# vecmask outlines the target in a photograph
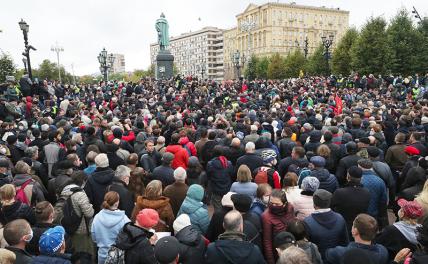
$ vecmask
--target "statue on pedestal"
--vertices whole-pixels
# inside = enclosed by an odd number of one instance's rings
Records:
[[[159,19],[156,20],[156,22],[155,26],[158,33],[158,43],[160,47],[160,50],[166,50],[166,49],[169,45],[169,26],[164,14],[162,13]]]
[[[162,13],[159,19],[156,20],[155,27],[157,32],[158,38],[159,49],[158,53],[156,57],[156,66],[155,79],[170,79],[173,75],[173,67],[174,57],[168,49],[169,43],[169,26],[164,14]]]

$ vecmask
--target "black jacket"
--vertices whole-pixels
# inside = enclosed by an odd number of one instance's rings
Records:
[[[409,248],[413,253],[417,248],[416,244],[417,242],[416,240],[412,242],[408,240],[404,234],[394,225],[390,225],[381,230],[383,231],[376,236],[375,242],[384,246],[388,251],[390,260],[393,260],[396,255],[401,249],[405,248]],[[410,232],[413,230],[409,230]],[[415,237],[416,239],[416,234]]]
[[[360,161],[361,157],[355,154],[351,155],[349,155],[341,159],[337,167],[336,174],[335,174],[337,179],[339,182],[339,184],[341,184],[345,183],[346,179],[347,171],[350,167],[354,166],[358,166],[358,161],[359,159]]]
[[[124,160],[119,157],[115,152],[108,152],[107,155],[109,162],[109,166],[112,170],[116,170],[116,168],[120,165],[126,165]]]
[[[158,263],[155,257],[154,252],[154,248],[149,241],[149,239],[154,234],[131,223],[127,223],[123,228],[118,235],[116,239],[115,245],[120,249],[125,250],[125,263],[142,264],[156,264]]]
[[[212,193],[218,195],[223,195],[230,191],[231,184],[231,180],[234,173],[234,169],[230,161],[225,160],[221,157],[217,157],[208,162],[207,167],[207,177],[211,185]],[[223,164],[222,159],[224,162]]]
[[[196,264],[203,263],[206,248],[204,240],[202,236],[199,232],[194,226],[191,225],[184,228],[178,232],[175,236],[180,243],[179,248],[179,263],[186,264]]]
[[[26,251],[15,247],[7,246],[4,248],[11,251],[16,254],[16,259],[15,264],[28,264],[32,263],[32,256]]]
[[[247,241],[244,234],[236,232],[226,232],[220,235],[218,240],[213,243],[209,244],[205,257],[205,263],[208,264],[212,263],[215,264],[221,263],[224,264],[262,264],[266,263],[261,252],[259,248],[253,244]]]
[[[253,153],[248,153],[238,158],[238,159],[236,163],[235,170],[235,174],[241,165],[245,164],[246,165],[249,167],[251,172],[255,171],[258,168],[262,166],[263,166],[263,160],[260,155]]]
[[[292,149],[296,146],[297,146],[296,142],[291,140],[291,138],[286,138],[279,140],[277,143],[278,148],[280,153],[281,159],[291,156]]]
[[[150,179],[153,180],[158,180],[162,182],[162,184],[163,188],[175,182],[174,175],[174,169],[173,169],[169,166],[162,165],[157,167],[156,167],[150,175]]]
[[[120,198],[119,201],[119,207],[117,207],[121,210],[124,210],[126,215],[130,218],[131,218],[132,213],[134,206],[134,197],[133,193],[129,191],[125,183],[119,179],[115,177],[114,176],[112,184],[108,187],[108,191],[114,191],[118,193]]]
[[[95,211],[94,215],[100,211],[101,204],[103,202],[107,187],[112,183],[114,176],[114,171],[108,167],[106,168],[97,168],[93,174],[89,177],[84,189],[88,197],[90,202],[93,206]]]
[[[140,165],[145,171],[149,172],[153,172],[153,171],[157,166],[161,165],[161,161],[162,157],[161,157],[160,153],[155,150],[153,152],[149,153],[145,150],[144,150],[139,153],[139,157]]]
[[[18,219],[24,219],[26,220],[32,225],[36,222],[35,217],[35,215],[31,207],[19,201],[16,201],[12,204],[7,206],[0,206],[0,221],[3,226],[12,221]]]
[[[223,225],[224,216],[230,211],[233,209],[230,207],[224,207],[223,205],[222,210],[214,212],[214,213],[210,221],[206,236],[208,240],[213,241],[217,240],[218,236],[224,232],[225,231]]]
[[[26,251],[31,254],[34,255],[38,255],[40,254],[39,249],[39,240],[41,236],[44,232],[50,228],[57,226],[57,225],[49,223],[37,223],[32,226],[33,233],[33,237],[31,241],[26,245]],[[71,239],[68,234],[65,234],[66,248],[65,252],[68,253],[72,253],[72,244]]]

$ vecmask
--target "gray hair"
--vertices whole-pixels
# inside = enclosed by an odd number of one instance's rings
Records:
[[[235,231],[239,232],[243,230],[241,230],[241,226],[243,223],[243,219],[241,213],[235,210],[232,210],[225,215],[223,223],[223,228],[224,226],[225,231]]]
[[[30,158],[33,157],[34,154],[38,151],[38,147],[36,146],[31,146],[33,147],[28,147],[24,152],[26,156]]]
[[[310,264],[312,263],[309,259],[307,255],[304,250],[295,246],[291,246],[286,249],[280,253],[279,259],[277,263],[280,264]]]
[[[120,165],[116,168],[115,175],[118,178],[129,177],[130,175],[131,169],[124,165]]]
[[[247,144],[246,142],[245,149],[247,151],[254,151],[255,149],[255,144],[252,142],[248,142]]]

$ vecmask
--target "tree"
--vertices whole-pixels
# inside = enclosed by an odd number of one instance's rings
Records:
[[[363,28],[351,50],[352,68],[361,74],[385,74],[389,68],[392,56],[391,50],[388,44],[386,29],[386,21],[380,17],[375,18],[370,18]]]
[[[269,79],[281,79],[285,78],[285,65],[283,57],[278,53],[276,53],[271,57],[270,62],[268,68],[267,74]]]
[[[268,77],[268,68],[270,63],[269,58],[265,57],[264,57],[260,59],[256,66],[256,74],[257,78],[262,79],[267,79]]]
[[[415,67],[414,71],[418,73],[425,74],[428,68],[428,18],[424,18],[421,23],[418,24],[417,31],[417,36],[415,42],[417,42],[416,46],[417,45],[419,44],[419,49],[416,51],[418,52],[416,60]]]
[[[300,50],[297,50],[287,56],[285,60],[285,77],[289,78],[294,77],[298,77],[301,70],[304,70],[305,65],[306,61],[304,56]]]
[[[90,75],[86,75],[79,77],[79,80],[77,80],[81,83],[88,84],[96,84],[98,82],[97,79]]]
[[[258,58],[253,54],[250,59],[248,63],[248,65],[245,71],[245,78],[249,80],[255,80],[253,79],[257,78],[257,66],[260,62]]]
[[[352,70],[351,60],[351,55],[350,51],[356,41],[358,37],[358,31],[354,28],[349,28],[337,45],[336,49],[333,51],[332,62],[332,70],[334,74],[341,74],[345,76],[349,75]]]
[[[314,52],[308,59],[306,66],[306,70],[308,74],[315,75],[325,75],[328,70],[328,68],[325,56],[325,49],[324,47],[321,43]]]
[[[6,54],[7,53],[2,53],[0,57],[0,83],[5,82],[6,80],[6,76],[14,76],[16,71],[16,68],[10,55]]]
[[[155,69],[156,69],[154,64],[151,64],[148,69],[147,72],[147,76],[154,77],[155,75]]]
[[[36,74],[32,74],[42,80],[46,79],[49,80],[54,80],[58,79],[58,73],[57,69],[56,64],[52,62],[47,59],[45,59],[45,61],[44,59],[37,70],[36,68]]]

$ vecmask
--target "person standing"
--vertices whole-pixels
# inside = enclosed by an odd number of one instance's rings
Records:
[[[181,206],[185,198],[189,187],[188,186],[185,182],[186,182],[187,175],[186,170],[180,167],[175,170],[174,171],[174,177],[175,181],[174,183],[167,186],[165,188],[163,192],[164,196],[170,199],[170,203],[175,217],[176,217]]]

